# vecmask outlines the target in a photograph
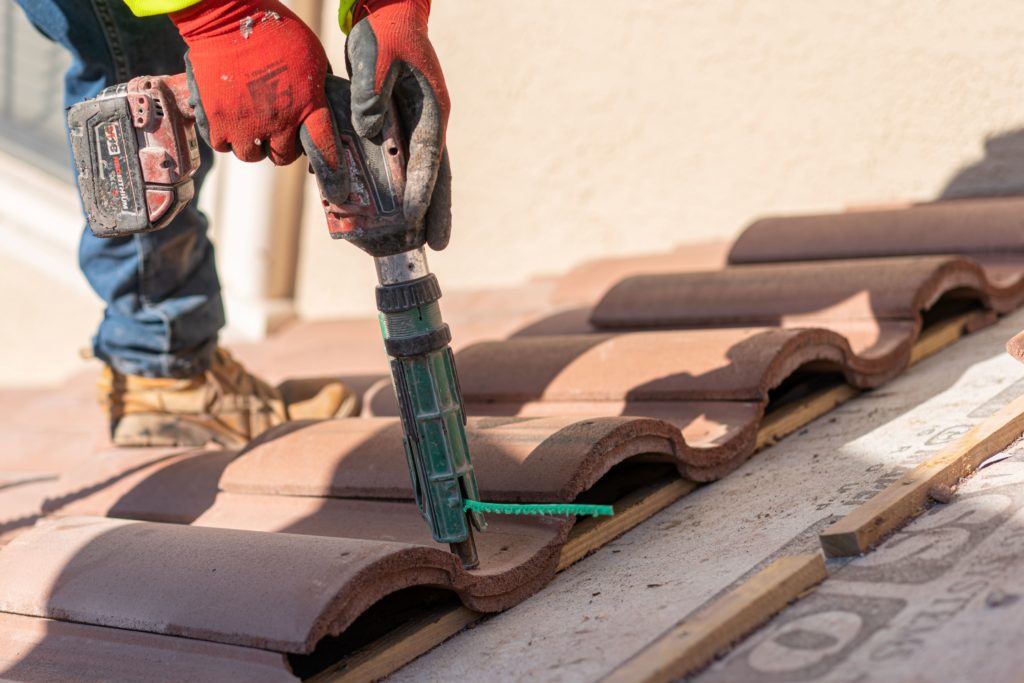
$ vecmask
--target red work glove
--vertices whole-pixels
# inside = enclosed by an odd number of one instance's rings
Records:
[[[268,155],[278,166],[290,163],[299,156],[298,131],[304,123],[319,151],[332,168],[337,166],[338,153],[325,91],[325,84],[329,66],[323,47],[311,29],[277,0],[204,0],[197,4],[170,15],[189,48],[186,61],[198,128],[212,148],[218,151],[232,151],[243,161],[258,161]]]
[[[425,219],[428,244],[435,250],[442,250],[448,243],[451,227],[451,173],[445,146],[446,129],[450,107],[449,96],[438,59],[427,35],[427,23],[430,5],[428,0],[361,0],[353,10],[353,26],[346,43],[347,66],[351,79],[351,96],[354,128],[366,138],[375,138],[384,127],[388,101],[393,98],[399,113],[403,130],[409,141],[409,156],[404,203],[404,215],[414,225]]]

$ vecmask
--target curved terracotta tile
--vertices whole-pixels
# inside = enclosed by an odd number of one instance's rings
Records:
[[[479,404],[471,407],[477,415],[490,414],[496,416],[515,414],[522,416],[539,417],[557,416],[562,419],[570,415],[579,420],[592,419],[596,416],[625,416],[658,419],[675,427],[682,435],[683,445],[679,452],[679,468],[684,477],[697,481],[711,481],[717,479],[742,464],[755,450],[758,430],[764,414],[766,401],[723,401],[711,402],[689,401],[606,401],[552,402],[539,401]]]
[[[579,420],[601,416],[647,417],[671,424],[682,431],[685,443],[681,458],[684,462],[699,458],[716,447],[737,448],[749,440],[752,444],[763,410],[762,401],[583,401],[549,402],[540,400],[524,402],[492,402],[476,404],[470,407],[475,415],[496,417],[512,415],[535,417],[559,417],[573,416]]]
[[[64,683],[94,683],[98,681],[145,681],[149,683],[179,683],[183,681],[216,681],[220,683],[281,683],[298,680],[290,671],[285,655],[253,649],[189,639],[24,616],[0,613],[0,679],[17,681],[60,681]]]
[[[1024,281],[1019,276],[1014,284],[996,285],[976,262],[965,257],[933,256],[754,265],[731,268],[714,273],[687,273],[633,277],[620,283],[605,296],[595,309],[591,322],[597,327],[607,329],[671,329],[733,324],[824,328],[846,337],[854,352],[863,359],[889,360],[902,365],[922,329],[922,314],[943,297],[976,301],[993,313],[1009,312],[1024,302]],[[1024,260],[1016,273],[1024,273]]]
[[[1024,272],[1024,255],[1007,252],[1000,254],[970,254],[972,259],[981,265],[987,277],[994,287],[1007,288],[1016,286],[1022,278],[1022,272]]]
[[[388,594],[416,585],[453,590],[470,609],[498,612],[519,603],[551,580],[572,521],[564,518],[494,519],[490,531],[478,535],[482,569],[466,572],[446,546],[433,543],[413,503],[225,494],[196,526],[75,517],[47,521],[11,542],[0,554],[0,575],[5,576],[5,590],[0,593],[0,612],[160,634],[289,653],[310,653],[322,638],[342,633],[365,611]]]
[[[733,245],[727,261],[733,264],[938,254],[1024,254],[1024,198],[992,198],[988,199],[968,199],[922,204],[903,209],[849,212],[821,215],[773,217],[758,220],[745,229]]]
[[[670,461],[676,459],[683,444],[678,428],[665,422],[649,418],[608,417],[583,420],[573,417],[512,418],[470,418],[467,436],[482,494],[487,500],[507,502],[569,502],[594,485],[614,465],[636,455],[659,455]],[[412,494],[403,447],[401,425],[396,418],[367,418],[318,422],[273,438],[268,438],[247,449],[227,467],[220,481],[220,489],[227,492],[329,497],[412,499]]]
[[[708,273],[683,273],[638,276],[621,281],[597,304],[590,319],[595,326],[602,329],[688,327],[711,327],[722,325],[822,326],[840,333],[853,321],[896,320],[918,321],[921,313],[943,296],[954,292],[961,298],[970,296],[1001,313],[1013,309],[1024,300],[1024,281],[1008,288],[990,283],[982,267],[966,257],[934,256],[750,265]]]
[[[360,614],[386,594],[414,585],[460,588],[467,582],[455,556],[441,548],[390,542],[245,531],[87,517],[71,517],[49,521],[16,538],[0,552],[0,570],[6,589],[0,593],[0,612],[163,634],[292,653],[308,653],[325,636],[342,632]]]
[[[448,546],[434,543],[415,505],[411,502],[221,493],[213,506],[194,523],[198,526],[376,541],[383,541],[421,547],[448,554]],[[458,569],[449,583],[439,585],[454,590],[466,605],[479,611],[490,612],[504,610],[521,601],[547,584],[556,572],[561,548],[572,525],[572,520],[564,517],[521,517],[488,515],[488,531],[475,534],[481,563],[479,568],[468,572]]]
[[[860,387],[877,386],[895,374],[894,361],[856,358],[844,336],[823,329],[722,328],[673,331],[662,331],[527,338],[482,343],[465,348],[457,356],[464,398],[472,413],[473,405],[500,402],[708,401],[764,401],[768,391],[800,367],[813,362],[830,366],[843,373],[851,384]],[[909,347],[897,352],[909,355]]]

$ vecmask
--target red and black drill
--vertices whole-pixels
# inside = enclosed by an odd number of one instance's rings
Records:
[[[326,93],[334,116],[336,142],[343,158],[337,169],[330,168],[314,150],[304,130],[299,135],[318,181],[330,235],[353,243],[374,258],[379,282],[376,292],[380,321],[403,425],[405,450],[416,502],[436,541],[449,544],[467,569],[479,565],[472,528],[485,529],[480,513],[467,508],[466,500],[480,500],[465,433],[466,418],[447,326],[443,321],[438,303],[441,293],[436,277],[429,272],[424,249],[425,225],[410,225],[403,212],[407,150],[394,108],[378,143],[358,136],[351,124],[349,82],[329,75]],[[103,91],[98,97],[70,107],[68,119],[80,193],[92,231],[103,238],[163,229],[194,197],[193,176],[199,165],[199,150],[186,75],[141,77]]]

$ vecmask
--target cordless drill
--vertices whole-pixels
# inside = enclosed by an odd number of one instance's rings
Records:
[[[436,542],[448,543],[467,569],[479,565],[472,529],[485,530],[483,516],[466,508],[466,500],[480,500],[465,433],[466,418],[447,326],[442,320],[438,303],[441,293],[436,277],[429,272],[424,249],[426,233],[424,224],[410,225],[403,212],[407,150],[394,107],[378,143],[358,136],[351,125],[349,82],[329,75],[326,92],[334,117],[336,141],[341,158],[338,169],[329,168],[302,129],[300,139],[316,175],[331,237],[351,242],[374,258],[379,282],[376,292],[380,323],[404,430],[404,446],[416,502]],[[200,163],[195,121],[185,74],[173,76],[141,77],[104,90],[99,96],[68,108],[68,120],[79,188],[91,230],[100,237],[113,237],[158,230],[166,226],[194,198],[193,176]]]

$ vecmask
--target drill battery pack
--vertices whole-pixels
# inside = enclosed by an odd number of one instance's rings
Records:
[[[192,112],[182,112],[178,102],[184,97],[166,79],[159,77],[139,77],[127,83],[105,89],[99,96],[70,107],[67,114],[72,150],[83,204],[91,231],[99,237],[114,237],[158,230],[166,226],[194,197],[193,175],[201,163]]]

